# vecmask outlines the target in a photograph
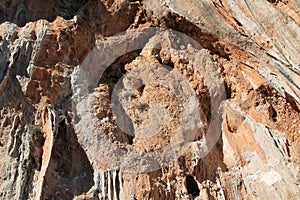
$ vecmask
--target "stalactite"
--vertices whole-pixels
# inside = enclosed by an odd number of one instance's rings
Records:
[[[225,200],[225,195],[220,181],[218,177],[216,177],[216,184],[219,190],[218,189],[218,193],[217,196],[219,200]]]
[[[102,195],[100,197],[101,200],[105,198],[106,194],[106,189],[105,184],[106,186],[105,181],[105,173],[103,170],[101,173],[101,184],[102,188],[101,191]]]
[[[107,175],[108,189],[107,187],[108,198],[109,200],[113,200],[112,191],[111,190],[112,186],[111,175],[111,171],[109,170],[107,171]]]
[[[118,193],[117,189],[118,185],[117,187],[117,181],[116,181],[118,177],[118,172],[116,168],[114,171],[113,169],[112,179],[113,177],[113,195],[114,199],[113,197],[114,200],[118,200]]]
[[[122,173],[120,170],[118,174],[119,184],[119,197],[120,199],[124,199],[123,190],[123,184],[122,177]]]
[[[104,171],[103,170],[97,171],[94,172],[94,191],[97,191],[98,195],[99,200],[115,200],[124,199],[121,193],[122,191],[122,180],[121,173],[119,169],[115,169],[111,170],[112,169],[108,169]]]
[[[95,190],[98,194],[98,191],[100,194],[101,188],[101,180],[100,173],[102,173],[98,171],[94,171],[94,192]]]
[[[235,180],[234,179],[231,183],[233,193],[234,199],[239,200],[240,199],[237,186],[237,181]]]

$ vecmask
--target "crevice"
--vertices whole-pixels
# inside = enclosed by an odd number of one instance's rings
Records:
[[[275,5],[276,5],[280,2],[282,1],[280,0],[266,0],[269,2]]]
[[[277,121],[276,116],[277,118],[277,113],[273,106],[271,105],[270,104],[270,109],[269,114],[270,112],[270,117],[275,123]]]
[[[226,97],[226,99],[230,99],[232,96],[232,90],[230,84],[228,84],[225,80],[224,82]]]
[[[239,21],[235,18],[233,18],[234,20],[238,25],[239,26],[243,26],[240,21]]]

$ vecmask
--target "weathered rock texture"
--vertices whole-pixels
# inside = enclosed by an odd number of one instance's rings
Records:
[[[300,199],[300,2],[296,0],[156,0],[133,1],[119,0],[53,0],[49,1],[1,0],[0,5],[0,178],[0,199],[181,199]],[[170,71],[179,74],[188,82],[200,105],[200,110],[188,110],[179,103],[191,105],[193,101],[177,98],[169,88],[179,83],[166,74]],[[90,120],[77,115],[77,100],[83,92],[89,93],[92,104],[93,115]],[[157,152],[172,143],[189,145],[178,157],[171,151],[164,151],[159,154],[169,162],[160,160],[150,161],[150,152]],[[90,56],[95,49],[97,58],[104,54],[111,55],[95,62],[110,64],[99,78],[99,70]],[[122,155],[144,155],[136,162],[147,163],[138,165],[133,160],[118,160],[117,150],[122,148]],[[172,30],[182,33],[195,41],[190,42],[173,34]],[[160,64],[168,66],[157,74],[150,73]],[[168,87],[155,83],[161,76]],[[148,31],[147,27],[157,27],[159,34]],[[187,119],[182,119],[183,113],[194,113]],[[211,137],[220,134],[215,145]],[[206,156],[203,152],[203,145],[210,150]],[[128,48],[125,55],[119,55],[123,48]],[[118,104],[112,103],[112,97],[117,97]],[[135,43],[139,48],[128,51]],[[183,87],[177,89],[185,92],[190,90]],[[108,45],[110,52],[102,52]],[[196,130],[191,137],[188,130]],[[84,126],[87,121],[92,125]],[[178,131],[184,133],[178,137]],[[103,142],[104,137],[109,143]],[[90,61],[90,66],[84,63]]]

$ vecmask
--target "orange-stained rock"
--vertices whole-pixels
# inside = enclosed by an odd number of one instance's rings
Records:
[[[42,1],[0,0],[0,176],[0,199],[201,199],[223,200],[228,199],[299,199],[300,192],[300,61],[299,57],[300,41],[300,4],[295,0],[221,0],[178,0],[174,1],[160,0],[127,1],[123,0],[62,0]]]

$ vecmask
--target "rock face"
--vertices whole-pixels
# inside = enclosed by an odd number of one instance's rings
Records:
[[[176,0],[113,1],[109,0],[55,0],[51,1],[1,0],[0,5],[0,156],[0,199],[189,199],[299,199],[300,193],[300,60],[298,55],[300,50],[300,2],[296,0]]]

